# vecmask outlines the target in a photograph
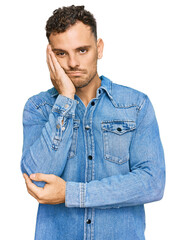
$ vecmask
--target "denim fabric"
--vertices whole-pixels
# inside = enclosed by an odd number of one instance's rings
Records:
[[[23,152],[21,163],[21,170],[29,175],[38,172],[57,175],[67,181],[65,204],[51,205],[39,204],[35,236],[35,240],[86,240],[144,240],[145,220],[144,204],[162,199],[165,182],[165,172],[164,155],[159,133],[158,125],[152,105],[149,99],[145,94],[130,88],[115,83],[101,75],[101,86],[97,89],[96,98],[92,99],[86,107],[76,94],[74,100],[61,95],[53,88],[32,97],[26,103],[23,114],[24,137]],[[34,182],[38,186],[43,187],[45,182]]]

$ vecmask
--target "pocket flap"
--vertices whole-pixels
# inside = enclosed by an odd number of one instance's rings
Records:
[[[136,123],[133,121],[127,121],[117,120],[113,120],[111,121],[106,121],[102,122],[102,129],[106,131],[108,131],[121,135],[129,131],[131,131],[135,129],[136,127]]]

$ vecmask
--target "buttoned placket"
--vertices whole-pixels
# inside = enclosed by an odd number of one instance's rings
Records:
[[[94,145],[94,141],[92,127],[93,115],[99,100],[99,98],[101,94],[101,90],[99,88],[96,98],[95,98],[91,100],[86,108],[85,107],[81,100],[79,99],[78,103],[80,103],[78,107],[83,108],[85,109],[83,117],[83,127],[85,143],[86,164],[85,173],[85,182],[89,182],[93,180],[94,180],[94,158],[95,154],[94,149],[95,149]],[[95,209],[93,208],[85,208],[84,223],[84,240],[93,240],[94,238],[94,221]]]

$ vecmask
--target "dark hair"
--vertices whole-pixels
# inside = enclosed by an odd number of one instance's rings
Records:
[[[65,32],[67,29],[68,28],[73,25],[78,21],[80,21],[86,25],[90,26],[91,28],[91,30],[95,37],[96,40],[97,38],[97,30],[96,21],[94,17],[90,12],[85,10],[84,7],[85,6],[75,6],[74,5],[67,7],[59,8],[53,11],[53,14],[47,21],[45,29],[46,29],[46,35],[49,41],[50,34],[53,33],[58,33]]]

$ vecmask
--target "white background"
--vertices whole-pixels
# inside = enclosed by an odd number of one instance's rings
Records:
[[[20,163],[22,147],[22,113],[25,102],[30,96],[52,87],[49,76],[45,56],[47,41],[45,34],[45,22],[56,8],[73,4],[78,5],[84,4],[86,8],[94,14],[98,23],[98,37],[104,38],[105,46],[103,59],[99,61],[98,71],[100,75],[105,75],[115,82],[135,88],[145,93],[150,97],[155,109],[159,125],[161,137],[165,152],[167,176],[165,194],[163,200],[146,205],[146,240],[163,240],[167,239],[186,240],[185,226],[186,202],[186,156],[185,152],[186,146],[186,117],[185,113],[186,105],[185,88],[186,74],[186,6],[185,1],[177,0],[158,0],[154,1],[148,0],[83,1],[61,1],[57,0],[47,1],[25,1],[21,0],[13,1],[7,1],[0,5],[0,29],[1,33],[0,40],[0,61],[1,91],[0,97],[1,119],[0,128],[1,139],[0,210],[1,222],[0,239],[5,239],[34,240],[35,224],[38,203],[27,193],[20,169]]]

